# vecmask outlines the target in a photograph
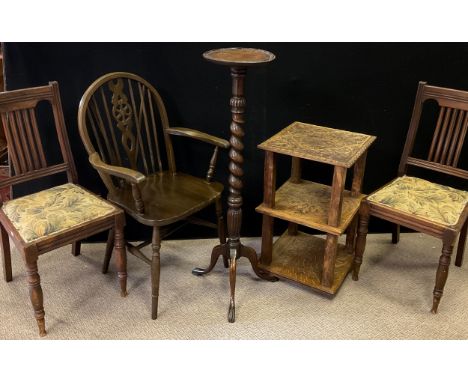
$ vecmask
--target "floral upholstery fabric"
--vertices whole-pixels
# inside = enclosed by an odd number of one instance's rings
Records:
[[[102,200],[91,193],[74,184],[69,183],[29,195],[8,201],[2,207],[3,211],[13,224],[25,242],[31,242],[44,237],[61,232],[74,227],[78,225],[111,214],[117,210],[112,204]]]
[[[442,225],[451,226],[457,223],[468,201],[468,192],[430,182],[419,178],[404,176],[396,179],[388,185],[368,197],[369,202],[384,205],[405,213],[411,214]]]

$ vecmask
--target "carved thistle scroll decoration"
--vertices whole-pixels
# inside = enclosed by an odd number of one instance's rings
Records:
[[[136,142],[135,137],[132,131],[133,125],[133,112],[127,97],[123,91],[124,86],[122,79],[118,79],[115,81],[109,81],[109,88],[112,93],[112,114],[117,123],[117,127],[121,131],[122,135],[121,141],[128,158],[133,169],[137,169],[136,162]]]

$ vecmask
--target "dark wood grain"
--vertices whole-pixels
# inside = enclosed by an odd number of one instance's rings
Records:
[[[229,148],[229,142],[225,140],[211,135],[206,133],[191,129],[187,128],[176,127],[172,127],[167,129],[168,133],[172,135],[182,136],[194,139],[211,144],[218,147],[226,149]]]
[[[39,330],[39,334],[42,338],[47,334],[45,326],[45,313],[43,303],[43,293],[40,281],[40,277],[38,271],[37,261],[38,257],[37,253],[34,254],[34,250],[29,250],[28,252],[24,252],[24,256],[26,268],[26,272],[30,298]]]
[[[152,297],[152,308],[151,319],[157,319],[158,309],[159,292],[160,282],[160,257],[161,239],[160,230],[158,226],[153,227],[152,244],[152,250],[151,273]]]
[[[211,182],[214,174],[214,171],[215,169],[218,156],[218,147],[215,147],[210,161],[209,166],[206,177],[206,181],[209,182]]]
[[[368,231],[369,217],[370,217],[369,210],[369,206],[367,203],[363,203],[360,208],[358,229],[356,243],[355,254],[353,264],[353,280],[356,281],[359,279],[359,273],[362,262],[363,254],[365,250],[366,240]]]
[[[223,258],[223,263],[225,268],[229,268],[229,253],[225,250],[226,238],[226,231],[221,200],[219,198],[216,202],[216,212],[218,220],[217,224],[219,240],[220,240],[220,246],[216,246],[213,250],[211,256],[209,266],[206,268],[196,268],[191,272],[195,275],[200,276],[211,272],[215,266],[220,256]]]
[[[459,235],[459,239],[457,248],[457,252],[455,264],[456,266],[461,267],[463,263],[464,254],[465,250],[466,243],[466,239],[468,228],[468,219],[466,220],[461,230]]]
[[[114,245],[115,236],[114,229],[110,229],[112,230],[109,230],[108,239],[106,243],[105,256],[103,263],[102,272],[105,275],[108,271],[109,266]]]
[[[398,171],[398,177],[406,174],[409,168],[418,167],[464,179],[468,179],[468,170],[457,167],[468,127],[468,92],[460,90],[431,86],[424,82],[419,82],[414,107]],[[454,224],[449,225],[434,221],[378,203],[368,199],[364,201],[360,211],[360,222],[357,243],[353,279],[357,280],[365,244],[369,216],[374,216],[394,223],[392,242],[396,244],[399,240],[399,229],[401,225],[438,238],[442,240],[443,247],[437,272],[431,312],[437,312],[447,278],[455,238],[459,235],[459,242],[455,264],[461,266],[465,247],[467,220],[468,216],[468,204],[464,209]],[[435,125],[433,136],[426,159],[413,157],[413,150],[416,141],[418,130],[423,127],[420,123],[424,103],[429,100],[436,101],[439,107],[439,112]],[[387,186],[385,185],[375,192]]]
[[[463,179],[468,179],[468,172],[467,170],[445,165],[444,164],[436,163],[412,157],[408,157],[406,164],[431,170],[462,178]]]
[[[353,168],[353,176],[351,190],[351,196],[359,196],[362,192],[363,181],[367,156],[367,152],[366,150],[356,162]],[[349,253],[353,253],[355,246],[355,241],[357,232],[358,220],[357,214],[353,219],[349,226],[347,230],[346,241],[346,246]]]
[[[14,170],[14,175],[0,182],[0,187],[18,184],[58,173],[65,172],[70,183],[77,183],[77,174],[67,135],[57,82],[52,82],[47,86],[43,86],[36,88],[24,89],[0,93],[0,114],[5,126],[6,134]],[[24,257],[31,301],[39,330],[39,336],[46,336],[45,313],[43,302],[43,295],[37,263],[39,256],[52,250],[68,244],[72,244],[72,253],[77,256],[80,252],[80,243],[82,239],[103,231],[115,228],[119,235],[118,240],[123,241],[124,212],[117,208],[112,207],[111,212],[104,216],[87,221],[66,229],[39,238],[31,242],[25,242],[4,211],[0,209],[1,238],[4,263],[5,281],[12,281],[10,256],[9,237]],[[41,101],[48,102],[52,110],[59,144],[59,148],[64,162],[54,165],[48,165],[45,156],[39,128],[36,118],[36,105]],[[126,295],[126,253],[124,248],[119,253],[119,277],[122,295]]]
[[[443,294],[443,290],[447,280],[452,251],[453,251],[453,244],[449,242],[444,241],[442,250],[442,254],[440,257],[439,264],[436,275],[436,280],[434,289],[433,294],[433,304],[431,310],[432,313],[437,313],[438,308],[441,298]]]
[[[72,255],[75,256],[79,256],[81,253],[81,241],[77,241],[72,244]]]
[[[220,197],[223,187],[220,183],[216,182],[207,183],[204,179],[199,178],[183,173],[171,174],[169,171],[147,176],[138,188],[144,208],[141,214],[138,210],[132,185],[126,185],[120,188],[114,193],[109,193],[108,199],[122,207],[126,211],[136,220],[143,224],[152,226],[156,225],[161,226],[167,225],[189,217],[195,213],[216,202]]]
[[[221,256],[230,258],[230,301],[228,313],[228,322],[235,323],[235,295],[236,273],[236,262],[241,257],[248,258],[255,273],[261,278],[275,282],[278,279],[260,271],[257,264],[257,255],[253,249],[242,245],[240,239],[240,233],[242,221],[242,210],[243,166],[244,160],[242,152],[244,148],[243,139],[244,135],[245,111],[246,101],[244,95],[245,78],[248,66],[252,66],[264,64],[274,60],[275,56],[269,52],[257,49],[245,48],[226,48],[204,52],[203,57],[209,61],[223,65],[229,65],[232,83],[232,95],[230,101],[231,113],[229,163],[229,187],[227,220],[228,242],[215,247],[212,252],[212,259]],[[191,272],[196,275],[207,274],[207,270],[196,268]]]
[[[152,301],[152,318],[157,319],[158,310],[160,275],[160,249],[162,239],[175,230],[188,223],[217,228],[221,243],[225,242],[224,220],[220,201],[223,187],[220,183],[212,181],[219,148],[229,148],[229,141],[192,129],[180,127],[170,127],[164,103],[157,90],[146,80],[134,74],[125,72],[116,72],[104,75],[92,83],[85,92],[81,100],[78,113],[78,121],[80,136],[89,155],[89,161],[98,172],[108,191],[107,199],[123,208],[127,214],[140,223],[154,228],[152,239],[137,247],[127,242],[127,248],[131,254],[151,265]],[[174,151],[171,140],[173,136],[186,137],[215,146],[209,165],[206,180],[177,171]],[[193,215],[212,204],[216,206],[217,224],[194,218]],[[106,251],[106,259],[103,266],[103,272],[107,272],[112,245],[118,246],[109,239]],[[151,243],[153,256],[149,260],[140,250]],[[227,255],[220,252],[226,265]],[[212,257],[211,267],[218,257]],[[167,170],[163,165],[164,158],[167,163]]]
[[[235,295],[236,273],[236,263],[238,255],[240,255],[240,232],[242,221],[242,207],[243,201],[241,193],[243,186],[242,180],[243,174],[243,164],[244,160],[242,153],[244,146],[243,141],[244,133],[243,126],[245,122],[244,114],[246,101],[244,97],[244,83],[246,72],[246,67],[230,67],[232,82],[232,96],[230,100],[231,112],[231,120],[230,130],[231,136],[229,141],[230,145],[229,156],[230,160],[229,165],[229,170],[230,174],[228,179],[229,187],[227,218],[228,240],[228,245],[230,257],[230,302],[228,314],[228,321],[232,323],[235,321]]]
[[[468,127],[467,92],[460,90],[431,86],[424,82],[419,82],[418,89],[405,145],[401,158],[398,174],[400,176],[406,173],[407,166],[409,165],[421,167],[468,179],[468,171],[457,168],[459,159]],[[437,102],[440,108],[439,115],[436,122],[432,141],[428,153],[427,159],[411,157],[418,130],[424,103],[429,100],[433,100]]]
[[[115,258],[117,271],[120,287],[121,293],[121,297],[127,297],[127,261],[125,243],[124,235],[125,217],[124,213],[119,215],[115,216],[115,225],[113,230],[114,236],[114,250],[116,254]]]
[[[400,225],[398,224],[393,224],[392,227],[392,242],[393,244],[397,244],[399,242],[400,238]]]
[[[3,268],[4,278],[6,282],[12,281],[12,276],[11,255],[10,246],[8,234],[3,225],[0,225],[0,235],[3,261]]]
[[[0,118],[0,175],[1,178],[8,177],[10,173],[10,169],[8,155],[8,148],[2,118]],[[4,72],[3,61],[3,54],[2,50],[4,44],[0,43],[0,92],[3,92],[5,89]],[[0,190],[0,199],[4,201],[9,200],[11,192],[11,187],[6,187]]]

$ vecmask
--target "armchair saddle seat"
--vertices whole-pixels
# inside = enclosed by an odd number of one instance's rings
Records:
[[[182,173],[162,172],[147,176],[143,182],[139,184],[142,198],[144,205],[144,210],[141,214],[136,210],[133,196],[131,186],[127,185],[117,193],[108,195],[108,200],[120,206],[140,223],[159,226],[171,224],[191,215],[205,208],[219,199],[223,190],[223,185],[217,182],[207,182],[206,180]]]
[[[373,204],[382,205],[390,208],[399,212],[415,216],[443,226],[455,226],[459,221],[468,202],[468,192],[435,183],[415,177],[405,176],[397,178],[368,197],[367,201]]]
[[[77,228],[81,225],[89,223],[117,212],[116,208],[111,204],[101,199],[90,192],[75,184],[68,183],[9,201],[3,204],[1,211],[11,222],[23,240],[28,243]]]

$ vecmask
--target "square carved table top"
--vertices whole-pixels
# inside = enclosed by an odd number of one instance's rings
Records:
[[[350,168],[356,161],[368,148],[377,137],[358,133],[299,122],[294,122],[258,146],[261,149],[287,155],[328,164]]]

